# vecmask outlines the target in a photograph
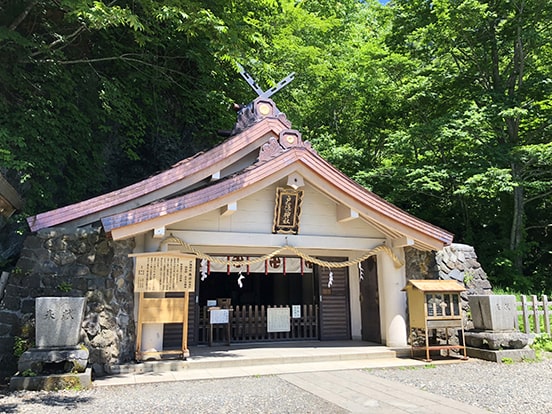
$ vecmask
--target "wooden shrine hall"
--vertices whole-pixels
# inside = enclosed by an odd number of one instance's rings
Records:
[[[135,267],[134,291],[129,293],[135,304],[137,358],[173,352],[186,354],[188,344],[216,342],[245,342],[311,340],[365,340],[392,346],[403,346],[407,344],[406,276],[404,262],[406,247],[427,251],[439,250],[452,242],[452,235],[446,231],[410,215],[359,185],[321,157],[278,109],[270,96],[291,80],[289,76],[271,91],[263,91],[243,73],[259,96],[242,109],[230,137],[215,148],[182,161],[167,170],[128,187],[75,204],[37,215],[28,219],[32,231],[58,226],[79,227],[99,222],[114,241],[133,239]]]

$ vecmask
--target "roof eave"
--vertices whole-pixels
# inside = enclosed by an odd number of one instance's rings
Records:
[[[31,231],[37,231],[43,228],[69,224],[76,225],[82,225],[92,223],[107,215],[119,214],[128,209],[142,206],[167,196],[174,186],[186,187],[202,179],[211,175],[211,171],[221,170],[239,157],[245,152],[261,146],[266,140],[266,136],[272,134],[277,135],[288,126],[279,119],[275,118],[265,118],[247,130],[236,135],[214,148],[200,155],[181,161],[169,169],[132,185],[84,201],[26,218]]]
[[[223,206],[235,200],[237,192],[241,199],[297,170],[307,180],[316,185],[330,197],[343,199],[371,221],[380,223],[384,227],[415,240],[414,247],[423,250],[439,250],[443,247],[452,243],[454,235],[436,226],[432,225],[409,214],[379,197],[353,181],[308,148],[292,148],[281,155],[222,182],[216,183],[208,187],[175,199],[136,209],[125,213],[103,218],[102,222],[106,231],[110,231],[115,239],[128,238],[151,229],[171,224]]]

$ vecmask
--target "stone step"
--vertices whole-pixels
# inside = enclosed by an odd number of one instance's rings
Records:
[[[172,360],[148,361],[110,366],[111,374],[124,374],[178,371],[196,369],[208,369],[252,366],[326,362],[377,359],[397,359],[398,354],[405,355],[404,350],[395,350],[381,346],[376,347],[337,348],[290,349],[268,348],[248,349],[239,349],[211,350],[205,347],[198,352],[190,351],[191,356],[185,360]]]

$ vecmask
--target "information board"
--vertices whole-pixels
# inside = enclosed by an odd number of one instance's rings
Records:
[[[134,287],[135,285],[135,292],[191,292],[195,290],[195,269],[196,257],[192,255],[175,254],[165,253],[133,255],[136,259],[135,276]]]
[[[284,308],[267,308],[267,332],[290,332],[290,310],[289,306]]]
[[[227,324],[229,321],[229,310],[227,309],[212,309],[208,312],[210,312],[210,324]]]

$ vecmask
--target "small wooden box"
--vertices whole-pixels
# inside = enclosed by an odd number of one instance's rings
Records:
[[[411,344],[411,351],[413,356],[414,350],[421,349],[426,350],[426,361],[430,361],[430,350],[438,350],[463,349],[465,359],[467,358],[465,345],[449,345],[448,328],[460,328],[462,337],[462,344],[464,344],[464,335],[463,318],[460,292],[465,291],[465,287],[454,280],[410,280],[403,290],[407,292],[408,297]],[[446,345],[429,346],[429,333],[430,329],[446,329]],[[425,346],[414,346],[412,339],[412,333],[414,329],[424,330],[425,340]]]

